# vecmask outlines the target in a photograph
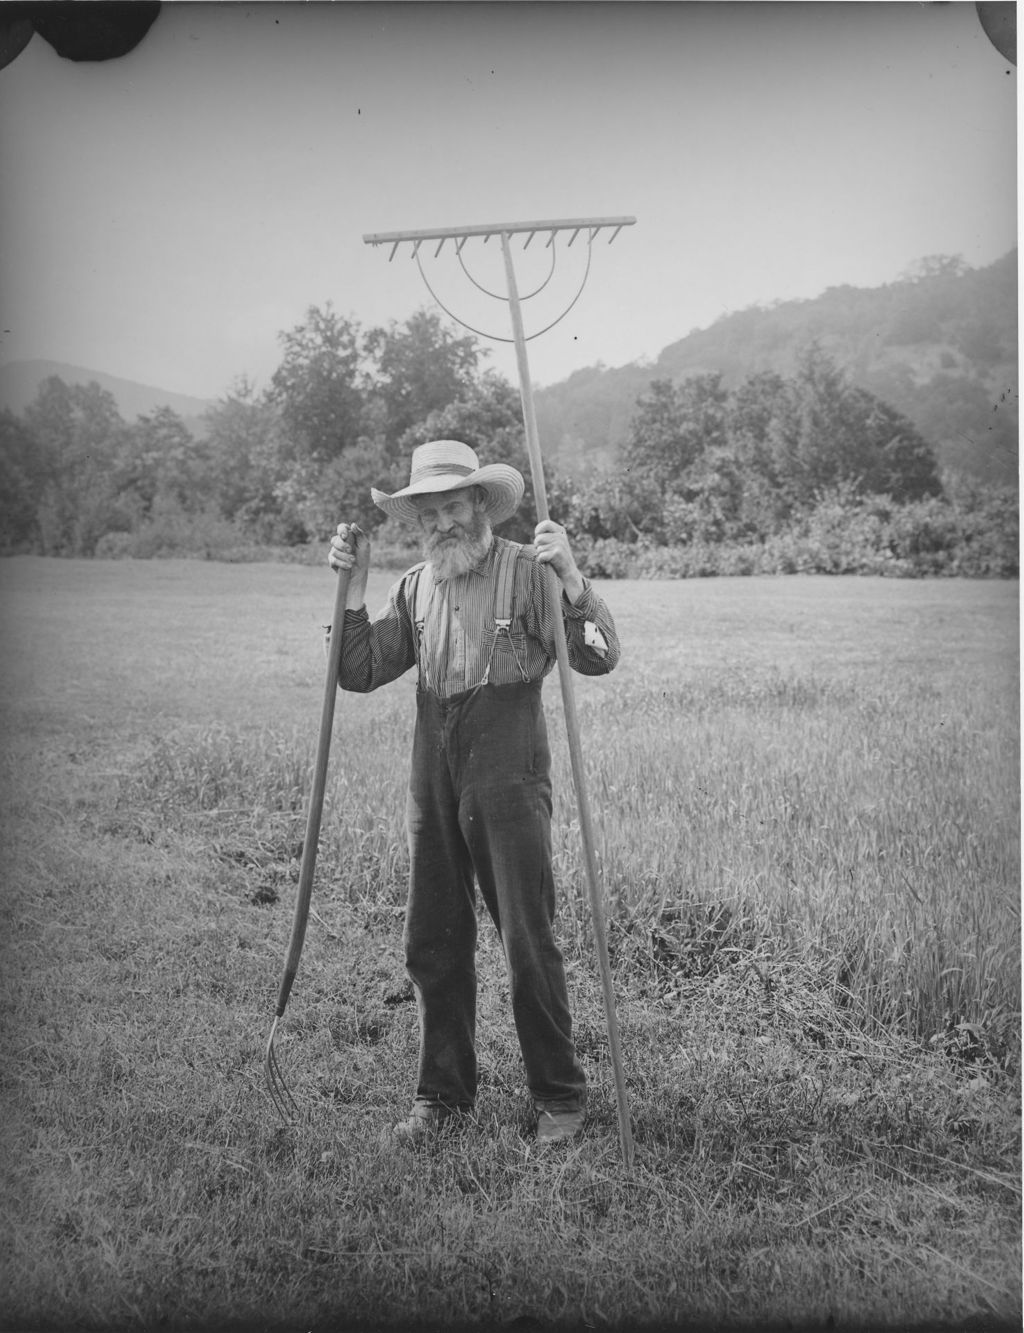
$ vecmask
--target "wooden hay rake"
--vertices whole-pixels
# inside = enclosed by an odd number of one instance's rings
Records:
[[[577,302],[589,275],[593,243],[605,231],[611,244],[623,228],[636,222],[631,216],[532,221],[368,234],[362,238],[367,245],[390,247],[389,263],[406,244],[432,297],[447,314],[474,333],[515,346],[525,433],[538,522],[550,518],[526,345],[561,321]],[[615,1085],[620,1146],[625,1164],[631,1166],[634,1152],[606,932],[604,902],[596,856],[593,823],[585,780],[580,733],[564,626],[556,616],[555,646],[580,827],[592,923],[601,980],[611,1063]],[[295,975],[308,916],[340,654],[345,591],[339,578],[329,655],[328,675],[292,934],[274,1022],[267,1045],[265,1069],[274,1103],[287,1120],[296,1107],[283,1079],[274,1051],[274,1038]],[[436,261],[449,245],[466,277],[483,295],[507,304],[512,337],[482,331],[463,320],[441,300],[427,276],[420,254],[426,245]],[[557,264],[557,238],[568,232],[567,251],[581,235],[586,237],[587,255],[582,278],[573,296],[554,320],[526,336],[521,306],[547,289]],[[496,236],[500,241],[506,284],[505,293],[492,291],[472,276],[465,262],[464,249],[471,240],[485,243]],[[525,236],[524,251],[538,236],[552,253],[548,276],[530,292],[520,295],[512,252],[512,238]],[[548,565],[547,572],[558,598],[557,575]]]

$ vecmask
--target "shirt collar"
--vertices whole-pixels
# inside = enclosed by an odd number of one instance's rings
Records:
[[[492,537],[491,542],[487,550],[483,556],[475,565],[471,567],[469,572],[479,575],[485,575],[489,570],[494,561],[496,553],[496,540]]]

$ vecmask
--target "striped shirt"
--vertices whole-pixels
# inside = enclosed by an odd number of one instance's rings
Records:
[[[422,683],[443,698],[480,685],[490,662],[488,681],[493,684],[511,684],[548,675],[556,661],[554,618],[560,612],[563,618],[570,666],[585,676],[610,673],[619,659],[619,643],[609,610],[587,579],[576,605],[559,595],[560,586],[534,558],[536,548],[525,545],[516,561],[509,632],[495,635],[495,579],[498,549],[508,542],[496,537],[484,558],[465,574],[446,579],[432,578],[421,572],[429,590],[418,606],[423,623]],[[369,692],[396,679],[416,663],[414,615],[417,609],[410,606],[410,584],[419,566],[415,566],[393,585],[384,606],[371,621],[365,607],[345,613],[339,684],[344,690]]]

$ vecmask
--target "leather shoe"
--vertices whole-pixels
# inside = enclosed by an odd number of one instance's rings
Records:
[[[552,1110],[540,1109],[538,1115],[536,1136],[538,1142],[555,1142],[575,1139],[583,1133],[584,1112],[580,1110]]]
[[[472,1111],[468,1109],[453,1108],[442,1103],[426,1102],[415,1102],[408,1118],[394,1126],[392,1131],[395,1138],[414,1145],[420,1144],[446,1130],[454,1129],[457,1124],[463,1124],[472,1116]]]

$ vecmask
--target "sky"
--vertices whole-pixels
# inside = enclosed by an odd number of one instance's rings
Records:
[[[654,359],[664,346],[736,309],[817,295],[832,285],[881,286],[927,254],[959,254],[974,268],[991,263],[1017,244],[1016,70],[989,43],[971,3],[487,3],[427,3],[166,4],[141,45],[125,58],[90,65],[61,60],[38,35],[0,75],[0,362],[44,357],[200,397],[220,398],[243,376],[262,390],[281,359],[280,334],[326,303],[365,329],[404,320],[433,301],[410,255],[364,245],[364,233],[565,218],[636,216],[611,245],[598,234],[588,260],[585,236],[547,248],[543,236],[513,250],[522,295],[549,281],[523,308],[533,384],[551,384],[586,366]],[[463,251],[468,276],[449,250],[422,249],[426,274],[449,310],[484,333],[510,338],[508,305],[474,286],[505,293],[498,243],[473,241]],[[489,364],[516,380],[509,342],[484,339]]]

